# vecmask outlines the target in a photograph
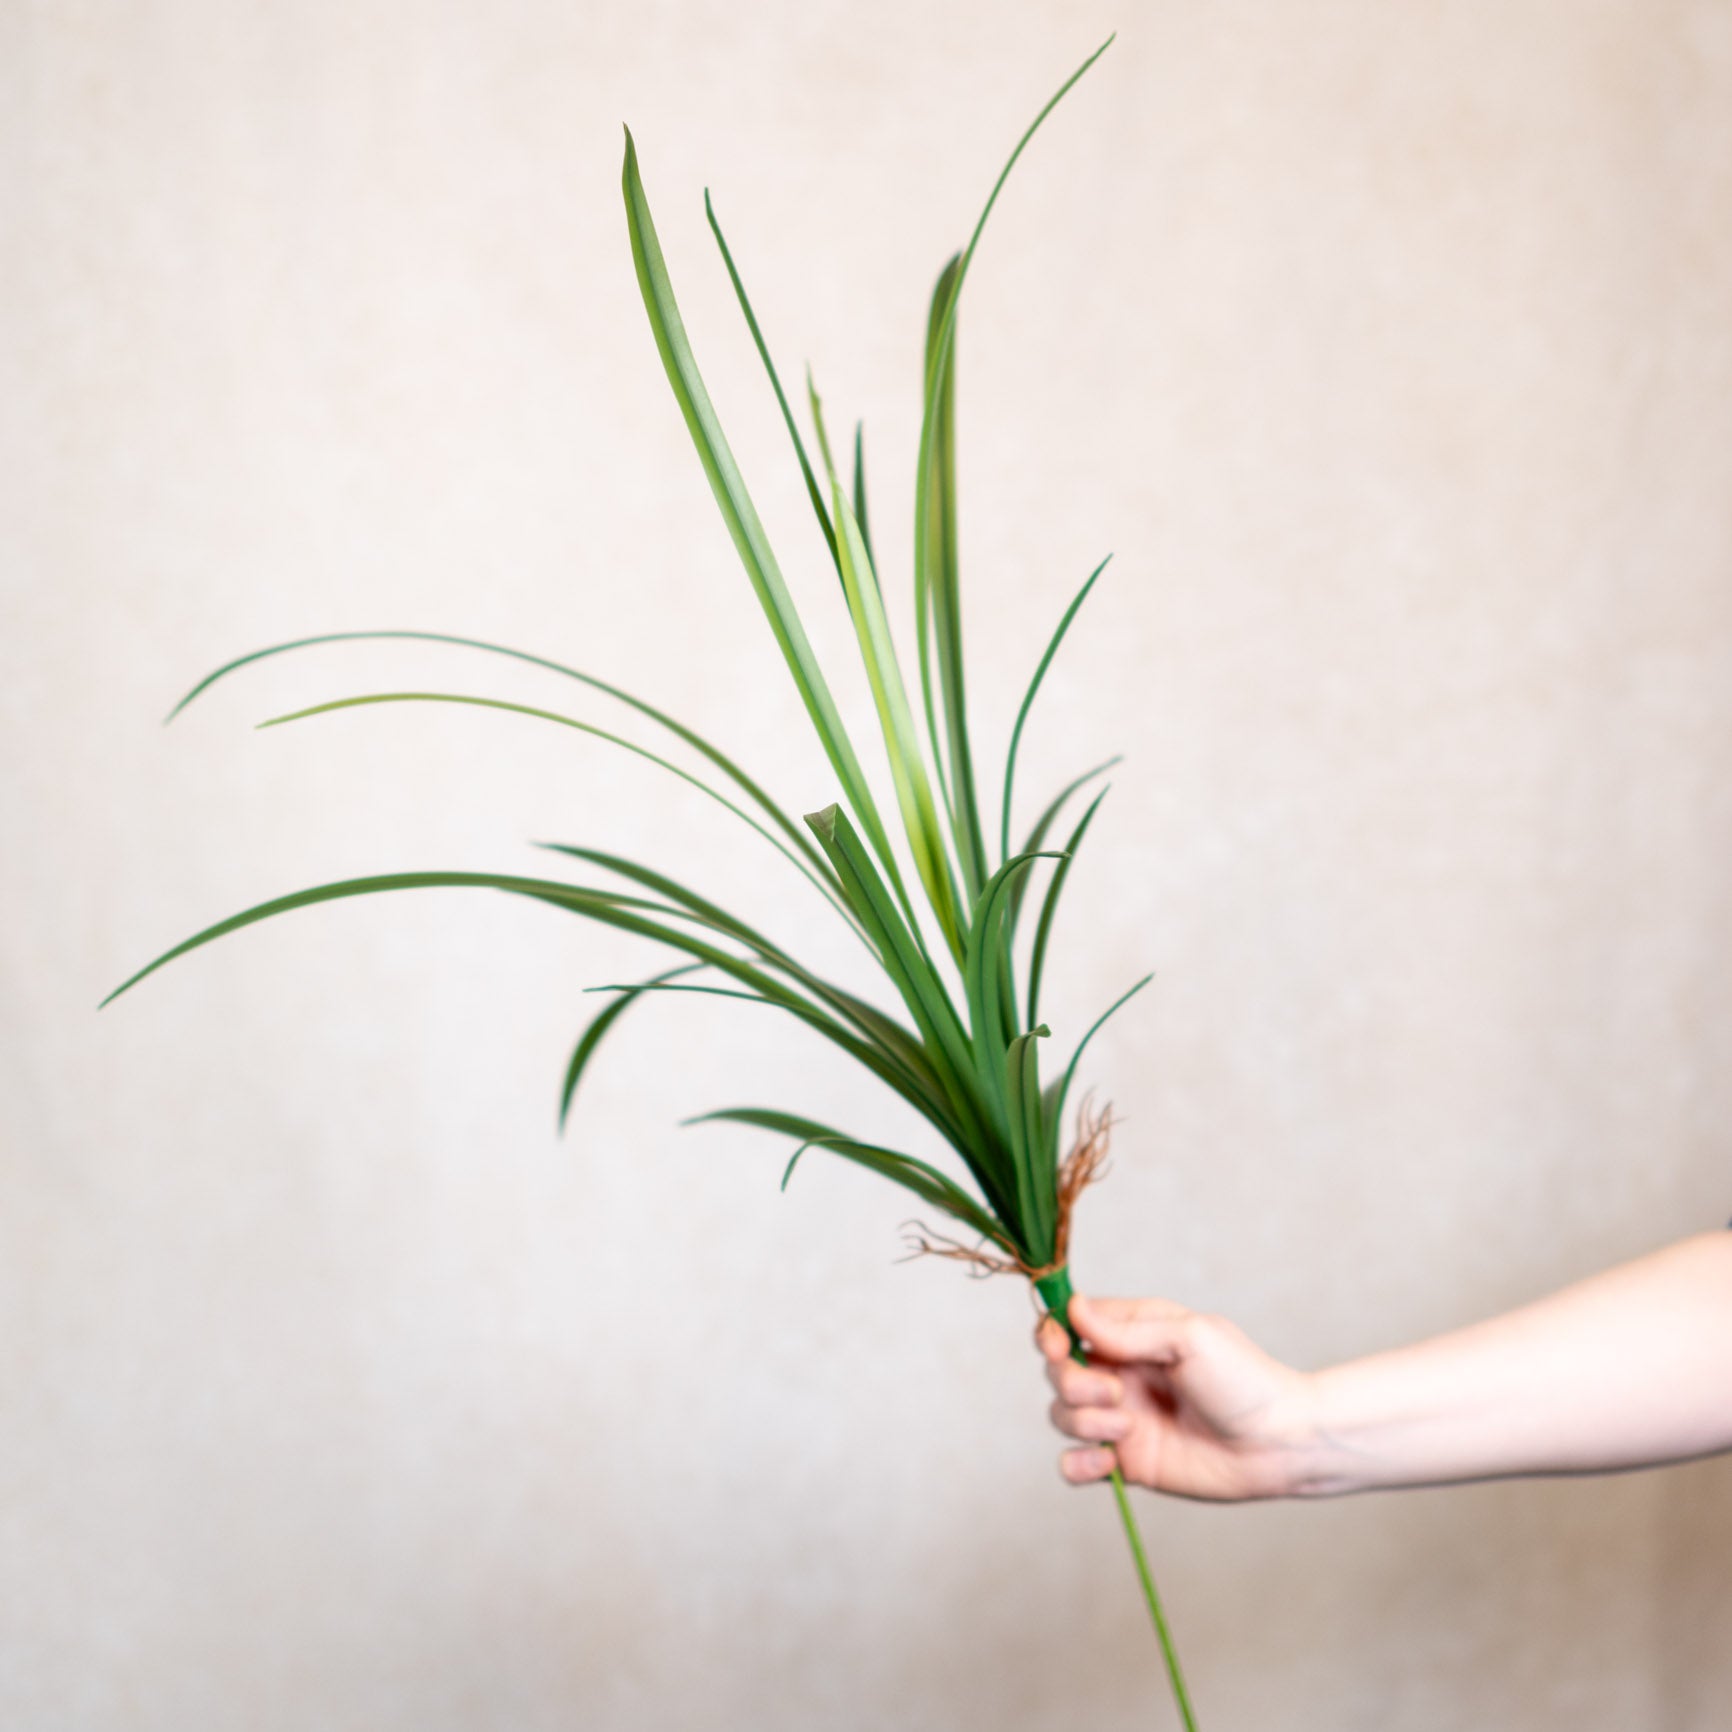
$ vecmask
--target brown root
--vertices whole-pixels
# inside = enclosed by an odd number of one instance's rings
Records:
[[[1043,1267],[1032,1267],[1000,1243],[997,1251],[987,1250],[986,1243],[970,1246],[917,1222],[907,1223],[903,1233],[910,1248],[906,1260],[930,1254],[964,1263],[975,1278],[1014,1273],[1035,1282],[1063,1267],[1068,1259],[1070,1228],[1075,1205],[1083,1190],[1104,1175],[1108,1162],[1110,1132],[1114,1122],[1109,1105],[1094,1112],[1091,1093],[1079,1106],[1076,1141],[1059,1166],[1053,1261]]]

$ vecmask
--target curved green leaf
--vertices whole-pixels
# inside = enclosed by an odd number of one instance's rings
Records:
[[[578,1084],[596,1048],[621,1015],[645,992],[704,967],[704,963],[691,963],[663,972],[636,986],[625,989],[624,995],[602,1010],[586,1027],[571,1055],[562,1084],[558,1116],[558,1129],[563,1133]]]
[[[1013,1039],[1006,1050],[1005,1065],[1013,1157],[1017,1173],[1022,1239],[1034,1254],[1036,1267],[1051,1261],[1056,1199],[1056,1175],[1042,1130],[1036,1042],[1051,1032],[1042,1024]]]
[[[930,302],[926,351],[927,387],[936,397],[928,406],[936,428],[927,463],[919,477],[915,598],[924,706],[935,757],[942,770],[948,753],[948,777],[942,776],[966,897],[975,898],[987,873],[966,717],[955,474],[955,347],[953,341],[940,361],[937,344],[951,313],[961,257],[956,254],[941,273]],[[945,750],[940,749],[933,708],[929,618],[943,703]]]
[[[924,1050],[915,1036],[884,1013],[811,972],[757,930],[671,878],[623,857],[575,845],[544,842],[541,847],[600,866],[663,895],[715,930],[752,946],[767,963],[852,1023],[905,1075],[907,1098],[924,1098],[926,1116],[953,1142],[963,1135]]]
[[[948,419],[952,411],[952,361],[956,314],[963,283],[992,209],[1018,158],[1050,112],[1113,42],[1112,35],[1053,94],[1019,139],[994,184],[964,251],[941,278],[929,328],[915,494],[915,584],[922,678],[929,726],[933,723],[925,632],[927,608],[932,607],[939,635],[940,676],[945,685],[947,729],[951,744],[949,795],[957,844],[969,896],[974,897],[984,876],[984,854],[972,784],[963,694],[959,596],[955,565],[953,467],[947,475]]]
[[[1041,657],[1018,712],[1009,743],[1002,791],[1000,853],[1002,858],[1008,856],[1014,772],[1018,749],[1025,722],[1048,667],[1082,604],[1111,559],[1110,553],[1092,572],[1067,608]]]
[[[910,710],[878,580],[832,461],[819,396],[808,375],[809,401],[830,486],[844,591],[881,727],[899,808],[918,872],[944,939],[960,965],[962,944],[955,883],[918,736]]]
[[[1008,962],[1003,936],[998,926],[1000,903],[1010,879],[1038,858],[1059,858],[1054,851],[1040,851],[1012,857],[991,876],[977,899],[969,924],[968,952],[964,969],[972,1032],[972,1047],[976,1068],[991,1081],[991,1099],[1002,1134],[1009,1136],[1008,1107],[999,1074],[1001,1057],[1011,1035],[1002,1025],[1001,975]]]
[[[628,127],[621,178],[632,251],[642,297],[665,371],[732,539],[826,753],[892,888],[913,920],[912,909],[871,792],[703,383],[675,300],[638,167],[635,146]]]
[[[909,1010],[949,1096],[966,1121],[978,1113],[978,1096],[972,1085],[972,1056],[967,1036],[939,977],[900,917],[856,832],[838,805],[833,804],[806,818],[842,882],[844,893],[866,929],[884,969]]]
[[[704,194],[705,212],[762,363],[768,375],[788,432],[793,442],[808,494],[831,557],[840,577],[841,569],[836,532],[824,503],[822,493],[752,307],[714,210],[710,193],[706,187]]]
[[[1028,1019],[1032,1024],[1037,1018],[1039,993],[1048,941],[1062,889],[1075,856],[1096,812],[1110,790],[1110,784],[1095,796],[1067,842],[1062,860],[1055,870],[1038,919],[1030,963],[1028,990]]]
[[[822,871],[825,864],[809,838],[768,793],[736,763],[696,732],[660,709],[607,682],[569,666],[529,652],[463,636],[411,630],[368,630],[322,634],[272,645],[231,660],[204,677],[182,697],[164,719],[165,726],[217,681],[252,663],[297,650],[339,642],[385,640],[427,642],[472,649],[535,666],[586,685],[630,707],[691,746],[724,773],[777,825],[809,862]]]
[[[223,936],[263,920],[299,908],[360,895],[424,888],[490,888],[569,906],[572,898],[581,898],[586,894],[556,881],[474,872],[422,872],[381,875],[341,881],[276,898],[211,925],[165,952],[123,982],[100,1002],[99,1010],[169,962]]]
[[[862,541],[866,548],[868,560],[876,570],[876,563],[869,527],[863,452],[863,422],[857,422],[855,427],[853,473],[853,507]]]
[[[797,1162],[808,1148],[823,1147],[891,1180],[1011,1253],[1017,1250],[1008,1228],[945,1174],[914,1157],[857,1140],[815,1121],[772,1109],[736,1108],[703,1114],[685,1123],[733,1122],[770,1130],[801,1140],[785,1170],[782,1182],[784,1190]]]
[[[742,820],[780,852],[815,886],[858,934],[858,922],[833,885],[833,873],[820,877],[754,817],[700,778],[646,748],[609,731],[568,716],[542,708],[471,695],[416,691],[369,694],[313,705],[259,722],[258,729],[274,727],[332,712],[387,703],[432,702],[470,706],[546,720],[607,741],[654,764],[690,784]]]
[[[1111,1004],[1089,1028],[1078,1045],[1052,1097],[1050,1108],[1044,1112],[1049,1137],[1055,1137],[1065,1100],[1082,1054],[1096,1033],[1111,1016],[1155,977],[1153,972],[1146,975]]]
[[[1073,795],[1091,780],[1123,761],[1122,755],[1115,755],[1074,779],[1059,792],[1044,810],[1026,838],[1020,851],[1025,853],[1035,851],[1041,847],[1052,824]],[[1007,912],[1007,931],[1014,937],[1026,888],[1031,875],[1021,875],[1013,882]]]

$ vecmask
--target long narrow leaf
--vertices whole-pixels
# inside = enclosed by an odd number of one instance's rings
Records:
[[[947,1137],[956,1138],[963,1134],[948,1106],[925,1050],[908,1030],[880,1011],[811,972],[755,928],[666,875],[615,854],[571,844],[543,843],[541,847],[600,866],[658,893],[719,933],[750,945],[769,966],[775,968],[822,1003],[855,1024],[863,1039],[880,1047],[887,1061],[906,1073],[909,1099],[919,1094],[927,1103],[927,1115]]]
[[[1039,849],[1060,812],[1076,792],[1097,776],[1123,761],[1121,755],[1115,755],[1075,778],[1060,791],[1043,811],[1025,839],[1019,852],[1028,853]],[[1013,937],[1026,889],[1032,875],[1020,875],[1012,884],[1007,913],[1007,930]]]
[[[606,1007],[588,1024],[572,1052],[562,1083],[558,1115],[558,1128],[563,1134],[578,1085],[589,1062],[601,1041],[626,1010],[644,993],[704,967],[704,963],[691,963],[666,971],[634,987],[625,989],[625,994]]]
[[[1083,602],[1111,559],[1110,553],[1093,571],[1066,609],[1041,658],[1025,694],[1014,725],[1007,754],[1002,793],[1000,851],[1001,858],[1008,857],[1014,771],[1019,744],[1027,717],[1050,663]]]
[[[1097,794],[1086,810],[1066,845],[1063,858],[1055,869],[1037,923],[1030,963],[1028,990],[1028,1021],[1037,1021],[1039,994],[1048,942],[1060,896],[1077,851],[1096,813],[1110,789],[1110,784]]]
[[[926,387],[937,399],[928,407],[936,428],[928,462],[919,479],[923,558],[916,560],[916,617],[924,623],[930,614],[944,715],[945,753],[934,736],[934,754],[949,765],[946,786],[953,833],[968,899],[976,897],[987,874],[967,725],[961,618],[955,476],[955,347],[953,341],[941,360],[936,349],[951,311],[961,255],[950,259],[935,288],[928,316]],[[930,672],[925,640],[919,645],[929,732],[933,727]]]
[[[1005,1055],[1006,1087],[1012,1130],[1011,1147],[1016,1168],[1023,1237],[1037,1267],[1050,1260],[1053,1228],[1052,1169],[1041,1128],[1036,1042],[1050,1033],[1043,1024],[1013,1039]]]
[[[939,1081],[968,1134],[957,1147],[979,1165],[974,1168],[983,1183],[997,1188],[996,1203],[1009,1176],[1002,1150],[1004,1125],[990,1110],[975,1064],[971,1043],[940,980],[915,943],[875,873],[869,855],[839,806],[832,805],[806,818],[842,880],[845,891],[878,950],[880,960],[920,1031]]]
[[[169,962],[221,937],[268,918],[306,906],[361,895],[424,888],[487,888],[558,902],[577,894],[571,887],[554,881],[472,872],[423,872],[380,875],[336,882],[270,900],[214,924],[167,950],[127,979],[100,1002],[101,1009]]]
[[[300,908],[355,896],[427,888],[485,888],[526,896],[656,941],[709,964],[761,994],[845,1051],[924,1113],[926,1104],[909,1090],[902,1074],[876,1047],[852,1034],[815,1004],[736,955],[696,935],[650,920],[641,910],[655,906],[550,880],[474,872],[420,872],[380,875],[328,884],[270,900],[208,927],[155,958],[100,1001],[104,1006],[169,962],[216,939],[260,921]]]
[[[627,128],[622,180],[631,245],[642,297],[665,370],[734,544],[845,794],[892,887],[912,920],[912,909],[880,817],[846,731],[698,371],[671,286],[638,167],[634,142]]]
[[[1050,1106],[1046,1112],[1048,1137],[1055,1137],[1064,1104],[1082,1054],[1099,1029],[1126,1003],[1146,986],[1154,977],[1152,971],[1137,982],[1109,1006],[1091,1025],[1079,1043],[1052,1097]]]
[[[876,558],[873,548],[869,525],[863,451],[863,422],[856,422],[853,455],[853,509],[869,560],[876,570]]]
[[[737,989],[695,985],[659,983],[634,985],[626,983],[605,983],[590,986],[583,989],[586,994],[609,993],[627,995],[646,993],[687,994],[723,997],[773,1008],[781,1008],[775,1002],[761,994]]]
[[[957,307],[966,274],[998,195],[1025,147],[1053,109],[1114,40],[1111,35],[1050,98],[1020,138],[994,184],[966,247],[955,266],[929,341],[925,374],[923,419],[916,467],[915,552],[917,616],[923,621],[928,604],[942,617],[960,617],[953,567],[942,611],[932,587],[939,579],[936,567],[946,537],[933,526],[934,514],[947,511],[940,454],[943,424],[950,395],[942,386],[950,368]],[[954,747],[961,738],[960,762],[966,766],[966,720],[962,712],[960,631],[955,638],[956,711],[946,719],[952,725],[951,801],[959,848],[978,845],[978,815],[972,804],[972,792],[956,785],[961,772]],[[926,646],[921,643],[922,673],[926,677]],[[954,496],[948,500],[948,512],[953,519]],[[928,687],[928,720],[932,715]]]
[[[856,832],[839,806],[833,804],[806,817],[843,884],[844,891],[871,938],[885,970],[907,1006],[929,1048],[964,1075],[971,1066],[965,1031],[937,974],[894,907]]]
[[[817,390],[809,383],[810,406],[831,490],[844,590],[882,731],[896,795],[916,867],[946,943],[960,966],[963,944],[950,861],[888,623],[878,580],[834,467]]]
[[[836,533],[824,501],[823,495],[743,283],[714,210],[708,188],[704,192],[705,212],[757,350],[770,381],[788,432],[793,443],[812,506],[833,562],[841,575]]]
[[[1037,858],[1053,856],[1036,854],[1015,857],[999,868],[983,887],[970,918],[968,948],[964,972],[972,1032],[972,1049],[976,1071],[984,1081],[987,1101],[1001,1136],[1011,1139],[1010,1106],[1002,1074],[1002,1056],[1013,1032],[1005,1027],[1000,978],[1007,959],[1000,924],[1002,901],[1008,882]]]
[[[173,720],[200,695],[228,675],[248,665],[292,651],[339,642],[385,640],[426,642],[475,650],[531,665],[583,684],[630,707],[679,738],[714,764],[762,810],[811,864],[822,873],[829,869],[809,837],[765,790],[735,762],[695,731],[660,709],[603,680],[572,667],[529,652],[463,636],[411,630],[368,630],[322,634],[272,645],[231,660],[204,677],[185,694],[164,718],[165,725]]]
[[[824,1147],[898,1184],[1007,1250],[1014,1250],[998,1221],[949,1177],[917,1158],[860,1141],[812,1120],[772,1109],[734,1108],[703,1114],[685,1123],[730,1122],[766,1129],[801,1141],[784,1174],[784,1189],[795,1164],[807,1148]]]
[[[740,807],[698,777],[632,741],[575,718],[533,706],[470,695],[429,692],[394,692],[362,695],[318,704],[268,719],[256,725],[262,730],[328,713],[381,704],[409,702],[437,702],[477,707],[549,721],[606,741],[647,760],[692,785],[745,822],[788,859],[807,878],[858,933],[858,922],[833,886],[833,873],[820,877],[770,831]]]

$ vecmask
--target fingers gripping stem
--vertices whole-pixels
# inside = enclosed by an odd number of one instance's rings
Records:
[[[1110,1477],[1116,1505],[1165,1662],[1172,1691],[1186,1732],[1198,1732],[1180,1664],[1130,1501],[1116,1449],[1109,1443],[1114,1458]],[[1069,1318],[1069,1306],[1074,1290],[1067,1264],[1036,1279],[1034,1286],[1049,1313],[1063,1326],[1071,1342],[1071,1357],[1079,1363],[1088,1363],[1087,1353]]]

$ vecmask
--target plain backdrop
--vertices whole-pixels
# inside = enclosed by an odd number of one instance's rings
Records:
[[[1137,974],[1158,979],[1092,1047],[1086,1079],[1119,1113],[1114,1165],[1078,1221],[1078,1282],[1221,1309],[1293,1363],[1314,1366],[1478,1317],[1732,1213],[1732,7],[1723,0],[1134,0],[1130,3],[288,0],[9,4],[0,6],[0,777],[0,1723],[19,1732],[1114,1729],[1173,1723],[1108,1497],[1061,1486],[1023,1289],[897,1258],[906,1201],[869,1176],[811,1156],[784,1196],[775,1139],[678,1121],[717,1105],[771,1102],[935,1152],[867,1077],[793,1027],[716,999],[664,999],[622,1021],[556,1137],[558,1077],[600,985],[652,972],[659,953],[526,902],[448,891],[301,912],[181,961],[98,1017],[101,994],[174,940],[267,896],[367,871],[544,869],[537,839],[608,846],[670,867],[854,979],[860,960],[769,850],[681,784],[601,743],[514,716],[400,706],[251,731],[285,709],[364,691],[443,688],[554,706],[651,742],[626,711],[550,675],[428,646],[345,644],[248,669],[160,728],[191,681],[234,654],[311,632],[396,626],[475,634],[574,662],[707,729],[802,812],[836,794],[717,513],[660,368],[632,275],[617,175],[628,120],[698,357],[863,749],[877,750],[863,679],[780,424],[702,217],[708,185],[786,375],[809,361],[838,425],[864,419],[874,524],[903,647],[925,298],[1026,120],[1110,28],[1120,37],[1031,148],[988,228],[959,324],[962,541],[974,721],[989,784],[1033,660],[1082,575],[1115,553],[1034,713],[1019,810],[1113,751],[1125,759],[1069,888],[1046,1011],[1061,1049]],[[1258,1732],[1709,1732],[1732,1699],[1732,1461],[1607,1480],[1513,1483],[1292,1507],[1141,1506],[1204,1726]]]

